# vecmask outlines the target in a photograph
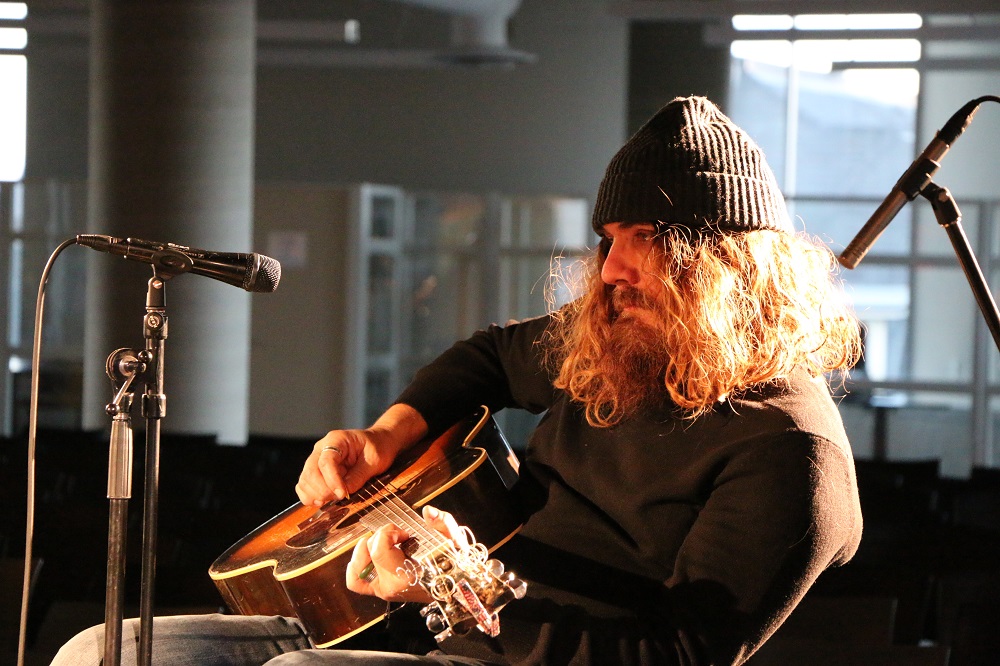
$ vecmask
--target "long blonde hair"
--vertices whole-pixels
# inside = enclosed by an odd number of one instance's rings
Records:
[[[691,420],[711,410],[716,402],[755,386],[788,378],[799,367],[815,376],[852,367],[861,356],[860,328],[833,277],[835,261],[827,247],[805,236],[766,230],[731,233],[695,233],[679,228],[669,228],[661,234],[662,250],[652,252],[646,271],[663,283],[661,310],[665,314],[655,330],[657,348],[664,350],[663,388],[671,401]],[[556,321],[546,340],[547,359],[556,377],[555,385],[584,406],[588,422],[595,427],[611,427],[636,410],[636,403],[622,400],[616,387],[610,385],[600,367],[602,359],[613,352],[608,346],[614,317],[610,299],[613,288],[602,281],[601,270],[608,251],[602,246],[589,260],[584,272],[585,294],[555,312]]]

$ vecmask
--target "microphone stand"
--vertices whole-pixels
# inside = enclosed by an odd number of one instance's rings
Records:
[[[947,188],[942,187],[931,181],[919,193],[930,202],[938,222],[947,232],[960,263],[996,345],[1000,350],[1000,313],[979,266],[967,237],[961,225],[961,213],[953,197]]]
[[[138,372],[142,371],[137,358],[131,351],[122,349],[112,353],[107,360],[107,373],[114,383],[121,382],[112,401],[105,409],[112,419],[109,453],[108,484],[107,494],[109,502],[108,559],[105,613],[105,664],[118,665],[120,658],[122,613],[126,557],[128,502],[131,496],[132,476],[133,444],[130,416],[133,394],[128,391]]]
[[[152,381],[146,383],[146,390],[142,398],[142,413],[146,422],[145,481],[140,614],[139,666],[148,666],[151,662],[151,652],[153,613],[153,597],[156,561],[161,421],[166,414],[166,396],[164,392],[164,371],[165,343],[168,332],[165,299],[165,281],[170,275],[160,278],[154,266],[154,276],[149,282],[144,320],[145,353],[152,356],[153,364]]]
[[[165,343],[168,331],[165,303],[165,281],[175,274],[168,264],[157,262],[154,266],[154,275],[148,282],[145,313],[143,322],[145,345],[144,350],[119,349],[110,355],[107,362],[107,372],[117,386],[115,398],[105,409],[112,419],[109,467],[108,495],[110,506],[107,586],[106,593],[104,660],[105,666],[119,666],[121,657],[127,517],[128,501],[131,495],[132,437],[129,414],[134,394],[127,391],[137,378],[147,386],[142,398],[142,413],[146,421],[146,437],[139,645],[138,665],[148,666],[151,662],[153,595],[155,580],[159,477],[160,425],[166,411],[166,397],[163,390]]]

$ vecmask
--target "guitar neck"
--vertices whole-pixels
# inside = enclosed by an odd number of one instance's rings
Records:
[[[406,551],[408,556],[418,560],[448,544],[448,540],[437,531],[429,527],[418,513],[387,488],[385,495],[370,500],[372,504],[369,510],[359,517],[359,522],[373,532],[386,525],[394,525],[403,529],[409,534],[411,540]]]

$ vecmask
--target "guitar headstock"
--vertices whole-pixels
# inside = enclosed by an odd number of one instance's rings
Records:
[[[489,558],[487,549],[475,540],[470,531],[466,528],[468,546],[463,548],[449,542],[421,557],[410,561],[416,564],[410,573],[414,583],[419,583],[435,600],[420,610],[421,614],[439,642],[452,635],[463,635],[475,627],[493,638],[500,633],[498,612],[511,601],[522,598],[526,594],[527,584],[506,570],[499,560]]]

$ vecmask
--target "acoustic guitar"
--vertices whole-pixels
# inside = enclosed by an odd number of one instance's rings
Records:
[[[333,645],[377,623],[387,615],[387,603],[375,597],[357,594],[346,589],[346,570],[355,544],[386,523],[396,524],[412,535],[402,546],[407,556],[407,576],[429,592],[435,601],[420,611],[438,640],[476,628],[492,636],[499,631],[497,613],[507,602],[524,595],[526,585],[487,554],[516,534],[521,525],[509,502],[510,489],[518,477],[518,460],[485,406],[438,437],[426,439],[405,452],[389,471],[372,480],[349,498],[316,507],[295,504],[251,532],[221,555],[210,567],[209,575],[234,613],[297,616],[318,648]],[[423,523],[415,509],[429,503],[452,514],[475,535],[462,549]]]

